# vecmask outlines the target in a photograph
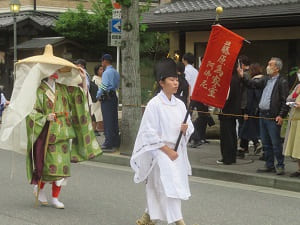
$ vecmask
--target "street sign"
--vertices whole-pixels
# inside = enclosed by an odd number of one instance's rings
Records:
[[[121,46],[121,33],[111,33],[110,37],[110,41],[109,45],[112,46]]]
[[[113,9],[112,12],[112,18],[115,19],[121,19],[121,9]]]
[[[111,22],[111,32],[114,33],[121,33],[121,19],[112,19]]]

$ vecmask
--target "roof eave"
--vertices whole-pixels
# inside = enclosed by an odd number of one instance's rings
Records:
[[[251,17],[227,18],[221,18],[220,23],[225,26],[232,29],[251,28],[273,27],[292,26],[296,26],[300,25],[300,14],[290,15],[282,15]],[[213,19],[206,19],[202,20],[190,20],[159,22],[143,23],[148,26],[148,31],[179,31],[177,30],[184,31],[205,31],[210,30],[211,26],[216,21]],[[264,21],[263,23],[260,21]]]

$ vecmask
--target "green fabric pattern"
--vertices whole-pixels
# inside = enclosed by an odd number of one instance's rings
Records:
[[[91,159],[102,153],[93,131],[87,100],[87,99],[82,91],[79,87],[70,87],[57,83],[56,84],[56,101],[55,106],[56,120],[52,122],[49,131],[49,140],[44,164],[42,181],[53,181],[70,176],[70,166],[71,162],[78,162]],[[32,145],[37,139],[46,123],[47,115],[52,113],[53,103],[46,94],[50,89],[43,81],[37,91],[37,99],[33,111],[27,116],[26,120],[28,140],[28,148],[26,161],[27,173],[27,177],[30,182],[32,178],[33,164],[31,159],[32,149]]]

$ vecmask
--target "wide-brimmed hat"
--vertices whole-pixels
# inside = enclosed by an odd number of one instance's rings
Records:
[[[62,58],[54,56],[53,53],[53,49],[52,45],[48,44],[45,47],[44,53],[43,55],[39,55],[26,58],[18,61],[16,64],[27,63],[43,63],[48,64],[59,65],[63,66],[62,70],[71,70],[71,68],[72,68],[78,69],[78,67],[71,62]]]

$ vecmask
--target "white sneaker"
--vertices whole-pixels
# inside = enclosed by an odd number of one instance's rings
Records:
[[[55,208],[60,209],[64,209],[64,204],[57,199],[59,198],[52,198],[52,204]]]
[[[45,193],[44,189],[40,189],[38,198],[39,202],[43,205],[48,205],[47,197]],[[38,187],[36,184],[34,187],[34,191],[33,191],[35,196],[37,196],[38,188]]]

